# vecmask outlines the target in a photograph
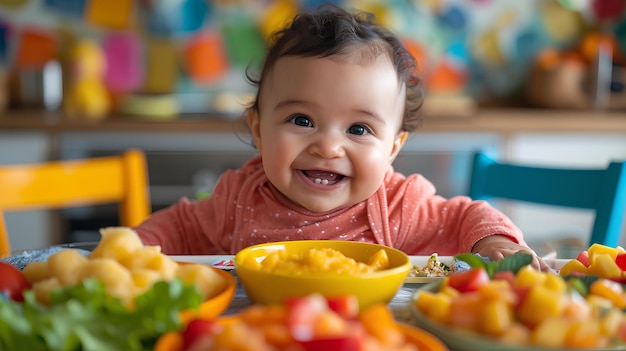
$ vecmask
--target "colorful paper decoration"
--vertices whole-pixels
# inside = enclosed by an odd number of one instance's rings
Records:
[[[488,65],[502,65],[505,61],[505,54],[500,47],[499,40],[498,36],[499,32],[498,28],[491,28],[482,35],[478,37],[477,45],[475,49],[477,57],[483,64]]]
[[[30,1],[27,0],[0,0],[0,6],[14,9],[17,9],[25,5]]]
[[[90,0],[86,13],[86,20],[91,23],[113,29],[124,29],[128,27],[130,22],[130,16],[133,4],[133,0]]]
[[[181,17],[180,26],[180,30],[183,32],[193,32],[199,30],[205,23],[205,19],[209,13],[209,2],[205,0],[184,0],[180,5],[180,13]]]
[[[458,65],[450,60],[444,59],[437,64],[428,75],[426,82],[426,86],[429,92],[434,93],[446,94],[463,92],[468,79],[468,73],[466,69]]]
[[[10,29],[9,25],[4,23],[0,22],[0,63],[6,63],[7,59],[8,53],[9,40],[8,39],[10,35]]]
[[[179,16],[175,15],[178,11],[179,3],[168,1],[164,2],[162,1],[154,2],[147,0],[142,0],[139,9],[147,33],[153,36],[158,36],[165,37],[170,36],[179,25],[180,20]]]
[[[172,40],[153,38],[147,41],[146,52],[146,76],[143,91],[147,93],[170,93],[174,90],[179,74],[178,69],[177,48]]]
[[[359,2],[358,9],[364,11],[371,13],[375,16],[375,22],[385,27],[390,28],[394,28],[395,17],[394,17],[390,7],[388,3],[375,1],[373,2]]]
[[[598,20],[602,21],[613,20],[619,18],[623,14],[626,7],[626,1],[622,0],[592,0],[591,5],[595,16]]]
[[[68,15],[74,17],[83,18],[86,5],[86,0],[44,0],[43,6],[50,10],[64,15]]]
[[[327,3],[333,4],[337,6],[341,5],[343,1],[339,0],[332,1],[324,0],[301,0],[301,5],[304,10],[313,10],[319,6],[323,4],[329,4]]]
[[[47,62],[56,58],[57,54],[57,42],[55,37],[50,33],[42,29],[28,28],[30,29],[23,29],[20,34],[19,47],[16,57],[16,64],[18,68],[42,68]]]
[[[537,31],[530,28],[526,28],[517,33],[515,38],[511,56],[512,59],[520,64],[532,61],[536,54],[541,50],[543,46],[548,45]]]
[[[457,30],[462,30],[466,28],[467,22],[467,17],[465,12],[459,6],[451,5],[446,7],[439,16],[440,21],[445,25],[450,28]]]
[[[259,64],[262,60],[266,47],[266,43],[257,26],[249,19],[237,19],[233,18],[228,20],[221,28],[221,30],[230,61],[233,66],[244,67]]]
[[[557,0],[558,3],[563,7],[569,10],[576,11],[581,11],[585,10],[586,6],[590,4],[588,0]]]
[[[428,64],[428,54],[427,49],[422,46],[417,42],[409,38],[403,38],[402,41],[406,48],[413,57],[417,62],[417,70],[416,74],[420,77],[425,70],[427,70]]]
[[[559,43],[567,43],[572,41],[579,37],[584,29],[585,26],[580,14],[575,11],[571,11],[564,8],[557,3],[552,1],[546,1],[539,3],[542,5],[539,12],[544,29],[550,39]]]
[[[120,93],[132,91],[141,85],[143,78],[143,74],[140,48],[141,44],[138,38],[133,34],[126,32],[119,32],[108,35],[104,40],[102,45],[105,55],[107,64],[104,79],[108,88],[114,92]]]
[[[222,77],[228,69],[229,64],[224,49],[222,39],[219,33],[212,31],[208,31],[199,34],[189,41],[184,51],[184,61],[187,73],[195,83],[203,84],[215,81]]]
[[[261,33],[266,40],[275,32],[285,27],[293,18],[297,14],[299,9],[298,6],[297,1],[293,0],[276,0],[267,7],[263,15],[261,16],[259,25]]]

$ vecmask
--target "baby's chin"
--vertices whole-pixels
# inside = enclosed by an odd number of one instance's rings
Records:
[[[352,207],[353,206],[363,201],[353,203],[334,205],[325,205],[317,203],[300,203],[289,198],[285,196],[285,198],[295,205],[296,205],[309,211],[310,212],[321,214],[330,213]]]
[[[285,199],[291,203],[308,211],[319,214],[331,213],[337,211],[352,207],[361,203],[368,199],[371,195],[367,196],[366,198],[354,200],[349,202],[341,203],[337,203],[329,204],[324,201],[315,201],[308,199],[305,201],[297,201],[295,197],[288,196],[285,192],[281,191],[278,187],[274,186],[274,189]],[[334,196],[331,194],[326,195],[330,198]]]

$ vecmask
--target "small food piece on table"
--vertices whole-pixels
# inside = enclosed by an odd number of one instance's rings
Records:
[[[429,258],[424,266],[414,266],[412,270],[408,274],[409,277],[443,277],[447,276],[456,271],[456,259],[450,264],[452,265],[448,265],[440,261],[437,253],[433,253]]]

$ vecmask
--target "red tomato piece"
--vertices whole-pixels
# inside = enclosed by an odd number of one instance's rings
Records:
[[[517,302],[515,305],[516,309],[523,302],[531,288],[527,286],[523,287],[517,286],[512,286],[512,290],[515,294],[518,297]]]
[[[315,294],[304,297],[287,299],[286,304],[289,309],[289,314],[287,318],[287,328],[294,339],[298,341],[305,341],[312,340],[315,335],[315,323],[320,315],[329,310],[329,308],[326,300],[323,296]]]
[[[577,260],[582,263],[585,267],[589,267],[590,266],[590,262],[589,258],[588,251],[584,250],[582,251],[581,251],[577,257]],[[622,270],[625,270],[623,267]]]
[[[615,260],[616,264],[622,271],[626,271],[626,253],[619,253],[621,254],[617,254]]]
[[[330,298],[327,298],[327,303],[329,308],[338,314],[345,319],[353,319],[358,317],[359,309],[358,299],[352,295],[345,295],[347,296],[342,296]]]
[[[212,336],[218,332],[218,325],[213,321],[202,319],[194,319],[189,322],[186,327],[182,334],[183,338],[183,350],[187,350],[193,345],[195,341],[202,337]]]
[[[362,339],[355,335],[348,335],[344,336],[331,338],[314,339],[306,341],[300,341],[299,343],[305,351],[317,351],[321,350],[330,351],[357,351],[361,350],[362,344]]]
[[[511,287],[515,285],[515,274],[511,271],[497,271],[499,272],[494,272],[492,279],[493,280],[504,280],[508,282]]]
[[[16,267],[6,262],[0,262],[0,283],[0,293],[5,295],[12,300],[20,302],[24,301],[23,294],[24,291],[30,289],[30,285],[23,273]]]
[[[481,286],[488,282],[490,279],[488,274],[484,268],[475,268],[477,267],[464,271],[458,272],[453,274],[448,277],[448,282],[451,287],[462,293],[466,292],[475,291]]]

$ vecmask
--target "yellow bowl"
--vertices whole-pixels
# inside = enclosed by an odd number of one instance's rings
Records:
[[[412,265],[408,256],[402,251],[381,245],[370,243],[335,240],[302,240],[298,241],[275,242],[247,247],[237,253],[234,260],[236,272],[243,287],[252,302],[263,304],[282,304],[286,298],[306,296],[312,293],[319,293],[326,297],[352,295],[357,296],[361,310],[378,302],[388,303],[402,285]],[[298,275],[283,273],[261,271],[256,268],[245,264],[246,260],[253,259],[260,263],[269,253],[281,250],[286,250],[290,253],[296,254],[306,252],[313,248],[330,248],[338,251],[347,257],[366,263],[372,255],[381,249],[385,249],[390,264],[388,269],[357,275],[344,275],[329,273],[304,274]]]

